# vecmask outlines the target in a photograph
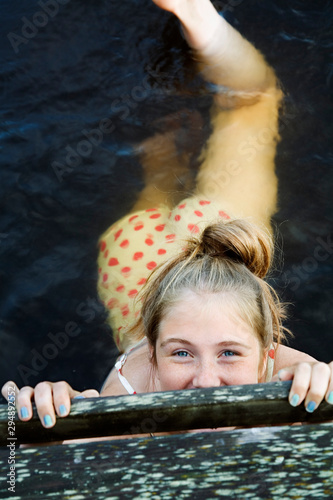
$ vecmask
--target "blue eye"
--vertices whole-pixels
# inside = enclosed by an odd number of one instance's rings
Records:
[[[236,355],[236,353],[232,351],[227,351],[223,352],[223,355],[227,357],[231,357]]]
[[[184,351],[179,351],[174,354],[177,356],[182,357],[186,357],[188,356],[188,352]]]

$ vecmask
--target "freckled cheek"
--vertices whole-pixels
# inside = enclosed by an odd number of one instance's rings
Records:
[[[195,368],[191,369],[188,365],[183,365],[169,362],[163,358],[158,359],[157,369],[161,390],[179,390],[187,388],[191,383],[195,374]],[[256,359],[249,363],[247,359],[243,362],[233,363],[226,363],[222,365],[216,366],[216,373],[219,377],[222,385],[237,385],[258,383],[258,364]]]
[[[190,376],[190,371],[183,366],[172,363],[168,363],[161,360],[158,363],[157,368],[158,378],[159,378],[161,390],[167,391],[168,390],[180,390],[185,388],[189,382]]]
[[[240,362],[235,364],[225,365],[221,370],[221,379],[225,385],[238,385],[256,383],[258,382],[258,367],[256,363]]]

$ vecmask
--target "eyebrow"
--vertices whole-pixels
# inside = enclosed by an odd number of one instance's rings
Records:
[[[161,343],[160,347],[162,348],[171,343],[179,343],[191,346],[193,345],[191,342],[185,339],[179,338],[170,338]],[[223,341],[217,344],[217,346],[225,347],[236,346],[243,347],[247,349],[251,349],[251,347],[246,344],[239,342],[231,340],[227,340],[229,341]]]

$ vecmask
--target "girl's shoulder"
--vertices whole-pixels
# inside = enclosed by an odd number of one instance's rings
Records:
[[[149,359],[149,351],[147,341],[145,343],[127,354],[126,360],[122,367],[121,373],[137,393],[153,392],[158,390],[158,382],[155,374]],[[106,396],[127,395],[128,392],[120,381],[116,367],[113,367],[104,384],[101,391],[101,396]]]

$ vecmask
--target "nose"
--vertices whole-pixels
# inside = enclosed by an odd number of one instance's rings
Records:
[[[198,366],[192,381],[194,388],[218,387],[222,385],[221,379],[217,371],[217,367],[210,364],[202,364]]]

